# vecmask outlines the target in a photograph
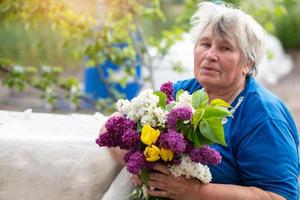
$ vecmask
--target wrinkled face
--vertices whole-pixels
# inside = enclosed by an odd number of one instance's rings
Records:
[[[194,74],[196,79],[203,85],[205,89],[216,90],[224,89],[232,87],[234,88],[241,80],[245,79],[245,76],[249,68],[244,64],[242,56],[242,52],[233,38],[227,37],[223,38],[214,36],[211,26],[207,26],[200,37],[197,45],[194,50]]]

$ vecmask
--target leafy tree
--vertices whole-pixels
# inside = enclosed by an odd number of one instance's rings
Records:
[[[162,57],[173,43],[181,38],[181,33],[190,29],[189,20],[197,7],[198,0],[186,0],[184,4],[184,9],[182,14],[175,22],[174,28],[166,30],[159,31],[159,37],[154,37],[146,34],[144,24],[146,18],[150,22],[154,19],[164,21],[166,18],[161,9],[162,0],[113,0],[105,1],[106,12],[102,13],[101,18],[97,19],[87,15],[79,15],[73,11],[64,3],[58,0],[0,0],[0,21],[3,23],[10,23],[16,21],[23,23],[25,28],[39,27],[41,23],[47,23],[52,29],[61,33],[64,40],[64,46],[68,47],[74,50],[73,54],[79,59],[86,60],[86,66],[98,66],[108,60],[114,63],[124,72],[125,76],[119,77],[112,79],[106,78],[102,68],[99,69],[99,73],[109,93],[110,99],[98,104],[105,108],[108,102],[113,102],[120,97],[118,92],[112,86],[118,83],[124,86],[129,78],[133,78],[135,74],[135,69],[138,62],[149,71],[149,77],[144,77],[153,85],[153,59],[149,52],[149,46],[156,46],[160,51],[158,57]],[[37,88],[43,92],[43,96],[50,105],[54,105],[57,98],[59,98],[55,93],[56,88],[60,88],[67,92],[66,96],[72,99],[72,103],[75,107],[79,105],[79,100],[85,97],[80,92],[80,86],[79,81],[59,78],[62,68],[52,67],[43,67],[39,69],[32,67],[22,67],[12,62],[2,61],[0,63],[0,72],[8,74],[4,79],[4,84],[12,88],[24,89],[25,83]],[[242,1],[236,0],[228,0],[227,3],[233,3],[254,15],[258,21],[262,22],[268,31],[274,31],[274,21],[277,17],[286,13],[285,7],[285,3],[294,0],[266,0],[264,4],[259,5],[253,0]],[[41,80],[33,76],[39,76],[45,79]],[[118,45],[126,43],[120,49]]]
[[[27,29],[38,27],[43,23],[48,24],[53,30],[58,31],[63,35],[64,41],[64,46],[70,47],[74,50],[73,55],[80,59],[85,59],[88,66],[98,66],[108,60],[117,65],[126,75],[118,79],[110,79],[105,77],[102,68],[99,69],[99,73],[108,91],[111,101],[115,101],[120,96],[112,86],[118,83],[125,86],[127,79],[134,76],[136,66],[138,62],[149,71],[149,77],[146,77],[153,87],[153,71],[152,58],[149,52],[149,42],[153,45],[157,44],[162,53],[165,53],[167,48],[174,42],[179,32],[178,30],[172,33],[165,31],[161,33],[167,42],[163,46],[152,37],[146,36],[142,22],[142,19],[147,18],[150,20],[156,18],[164,21],[164,14],[160,8],[161,0],[139,1],[134,1],[114,0],[106,1],[106,11],[99,20],[86,15],[79,15],[70,9],[67,5],[60,1],[56,0],[0,0],[0,20],[4,23],[10,23],[16,21],[22,22]],[[61,68],[42,67],[40,70],[34,67],[28,68],[17,65],[13,62],[2,61],[0,64],[0,70],[4,73],[8,74],[5,78],[3,83],[11,88],[18,88],[21,92],[24,88],[25,83],[37,88],[43,92],[43,96],[51,105],[55,105],[55,99],[59,98],[55,94],[55,87],[69,89],[71,94],[71,88],[79,88],[78,81],[67,81],[63,83],[57,80],[58,76],[61,72]],[[47,81],[37,85],[37,81],[32,79],[34,74],[40,76],[45,74],[44,69],[52,72],[47,74]],[[76,97],[73,104],[78,105],[78,98],[80,95],[76,91]],[[119,49],[118,45],[126,43]]]

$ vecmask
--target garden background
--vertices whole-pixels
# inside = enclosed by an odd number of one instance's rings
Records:
[[[0,110],[6,110],[23,111],[30,108],[35,112],[44,112],[67,113],[75,112],[84,113],[92,113],[99,111],[107,115],[113,111],[113,102],[120,97],[125,97],[115,87],[124,88],[131,80],[140,85],[136,90],[148,87],[156,87],[157,77],[155,71],[165,72],[160,69],[160,63],[164,63],[169,51],[176,42],[180,41],[189,28],[189,19],[199,1],[193,0],[138,0],[134,1],[118,0],[88,0],[84,1],[74,0],[57,1],[53,0],[0,0],[0,83]],[[284,51],[293,60],[293,67],[285,76],[278,75],[278,80],[269,83],[265,77],[261,80],[265,86],[275,93],[286,103],[295,119],[299,129],[300,125],[300,105],[297,101],[300,97],[300,18],[296,16],[300,8],[300,2],[296,0],[266,0],[262,1],[250,0],[239,1],[233,0],[225,2],[234,4],[253,15],[266,29],[269,33],[276,36],[280,41]],[[102,76],[104,85],[107,90],[106,98],[97,98],[99,95],[85,93],[87,69],[101,65],[107,61],[114,62],[121,71],[110,70],[104,72],[110,77]],[[183,73],[192,68],[174,60],[170,69],[177,74]],[[267,56],[269,60],[276,59],[274,53],[268,52]],[[142,70],[142,74],[136,75],[138,70]],[[276,67],[281,68],[281,63],[279,61]],[[264,76],[268,76],[267,72]]]

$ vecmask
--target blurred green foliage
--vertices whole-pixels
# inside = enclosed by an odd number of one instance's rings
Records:
[[[66,66],[72,69],[78,68],[78,61],[72,57],[72,51],[67,47],[63,48],[63,39],[60,33],[52,29],[46,24],[41,24],[37,27],[34,27],[29,30],[25,28],[24,24],[15,22],[16,23],[6,23],[0,22],[0,38],[1,42],[0,49],[0,57],[9,59],[13,60],[17,63],[21,63],[25,65],[35,65],[48,63],[46,64],[51,65],[59,65]]]
[[[300,1],[298,0],[289,0],[291,1],[286,1],[285,4],[287,10],[287,14],[285,15],[275,23],[276,29],[276,35],[282,43],[285,49],[300,49],[300,19],[299,15],[300,7]]]
[[[64,99],[68,101],[72,110],[78,108],[81,96],[80,81],[72,77],[68,78],[61,75],[63,71],[63,67],[55,67],[60,62],[69,63],[64,61],[71,57],[71,54],[82,60],[79,55],[81,50],[81,43],[87,39],[87,36],[93,26],[94,22],[91,18],[84,15],[79,15],[70,10],[65,4],[54,0],[1,0],[0,5],[1,43],[7,44],[1,47],[2,51],[0,55],[0,75],[2,75],[2,84],[12,89],[23,91],[27,85],[41,91],[41,98],[45,101],[46,105],[50,110],[54,108],[58,99]],[[65,91],[63,96],[58,95],[61,91]],[[8,53],[12,48],[13,50]]]
[[[246,1],[236,0],[231,1],[227,0],[226,2],[232,3],[240,7],[247,12],[253,16],[259,23],[263,25],[267,32],[271,33],[278,37],[282,44],[285,49],[300,49],[300,19],[298,15],[300,8],[300,0],[264,0],[259,3],[255,0],[244,0]]]
[[[258,5],[257,1],[253,0],[249,0],[247,1],[240,1],[239,4],[240,7],[251,15],[264,27],[266,31],[273,34],[276,32],[275,25],[276,21],[282,18],[287,13],[285,5],[285,2],[290,0],[267,0],[261,1]]]
[[[136,1],[111,0],[106,2],[105,13],[98,19],[85,15],[79,15],[71,10],[62,2],[54,0],[2,0],[0,3],[0,20],[6,27],[9,24],[19,22],[23,25],[25,30],[30,30],[37,42],[37,46],[34,41],[30,39],[24,49],[17,49],[18,52],[29,52],[29,44],[35,47],[42,47],[47,44],[53,44],[43,42],[49,38],[37,38],[44,27],[40,24],[45,24],[50,34],[56,31],[60,34],[57,37],[59,43],[72,50],[72,54],[81,60],[87,60],[87,65],[98,66],[108,60],[117,65],[129,78],[134,75],[133,70],[137,65],[137,57],[139,57],[142,66],[149,70],[149,77],[145,77],[153,84],[153,68],[150,55],[148,50],[149,46],[148,41],[152,41],[147,36],[144,30],[142,19],[146,18],[164,20],[164,14],[160,8],[160,0]],[[22,59],[17,60],[18,53],[13,56],[14,64],[7,70],[1,62],[2,71],[9,74],[10,79],[4,81],[4,84],[12,88],[17,87],[17,88],[24,87],[24,82],[34,87],[36,87],[25,72],[23,74],[24,69],[16,74],[15,71],[16,61],[25,63]],[[103,69],[99,68],[99,74],[107,89],[111,99],[114,101],[120,96],[115,92],[114,85],[118,83],[124,85],[127,81],[122,76],[120,80],[113,80],[105,77]],[[48,103],[54,103],[55,95],[52,95],[53,85],[58,85],[56,79],[59,74],[49,74],[53,77],[41,90],[46,94],[42,97],[49,99],[53,99]],[[167,42],[164,49],[175,41],[173,35],[164,30],[163,35]],[[43,50],[36,48],[31,49],[39,51],[39,55],[43,57]],[[127,44],[123,47],[119,49],[118,44]],[[18,28],[11,31],[19,33]],[[57,61],[56,57],[51,59]],[[2,54],[0,56],[3,57],[6,55]],[[52,37],[56,37],[54,33]],[[60,43],[60,36],[62,40]],[[43,59],[38,60],[42,62]]]
[[[167,53],[169,47],[175,42],[181,38],[182,33],[190,29],[190,19],[197,7],[199,0],[139,0],[134,1],[114,0],[107,0],[105,10],[97,19],[89,15],[76,13],[60,0],[0,0],[0,58],[7,58],[13,60],[13,66],[19,66],[15,63],[20,63],[24,66],[53,66],[58,65],[70,68],[72,66],[80,66],[83,60],[87,60],[85,66],[97,66],[108,59],[119,66],[127,76],[114,79],[108,79],[103,76],[103,70],[98,71],[109,91],[111,99],[97,105],[100,107],[106,107],[107,102],[114,102],[119,96],[111,86],[118,83],[124,86],[128,78],[133,77],[137,63],[136,56],[140,58],[142,66],[149,70],[149,76],[144,78],[153,84],[153,73],[152,58],[149,53],[149,47],[154,46],[158,48],[161,57]],[[269,32],[277,34],[287,48],[298,48],[300,44],[299,34],[300,24],[296,14],[300,3],[296,0],[264,0],[258,4],[256,0],[228,0],[224,2],[236,5],[255,17]],[[68,90],[78,83],[73,81],[61,84],[52,78],[41,90],[45,93],[44,98],[54,99],[53,86],[63,87],[67,85]],[[35,87],[39,87],[25,78],[23,74],[14,74],[14,68],[10,68],[10,73],[18,79],[6,81],[5,84],[10,87],[16,86],[23,89],[20,80]],[[43,67],[38,67],[35,74],[43,76]],[[116,48],[116,44],[128,44],[123,48]],[[77,96],[76,102],[80,94],[75,92]],[[180,65],[173,68],[180,69]],[[58,73],[50,76],[58,76]],[[213,0],[216,2],[221,0]]]
[[[74,66],[78,67],[82,64],[81,60],[77,60],[79,52],[74,52],[74,46],[65,46],[64,35],[60,32],[55,31],[56,26],[62,26],[49,21],[59,17],[53,10],[63,11],[60,16],[68,16],[70,11],[65,12],[65,4],[54,5],[56,1],[45,1],[41,2],[34,0],[28,1],[27,10],[22,8],[22,3],[27,1],[21,0],[2,0],[0,3],[0,38],[1,42],[0,51],[0,56],[7,58],[12,59],[18,63],[39,65],[38,64],[60,65],[69,68]],[[160,48],[164,53],[174,39],[180,39],[180,34],[184,31],[188,31],[190,27],[189,21],[191,16],[197,7],[199,0],[166,0],[162,1],[153,1],[149,3],[146,11],[141,15],[140,6],[136,7],[134,12],[139,16],[146,35],[149,36],[148,40],[151,45],[159,46],[160,41],[165,39],[169,40],[165,46]],[[258,21],[262,23],[267,30],[276,34],[282,40],[285,47],[290,48],[297,48],[300,42],[299,35],[299,21],[297,15],[297,10],[299,10],[299,1],[295,0],[264,0],[258,4],[256,0],[247,0],[243,1],[237,0],[225,0],[226,3],[237,5],[254,16]],[[133,22],[132,14],[122,18],[128,10],[124,9],[121,12],[119,0],[106,1],[111,5],[110,10],[110,14],[117,10],[121,22],[117,23],[121,26]],[[25,21],[28,21],[26,25],[22,23],[2,23],[6,19],[14,17],[13,13],[21,8],[25,11],[20,14]],[[95,41],[95,45],[91,45],[87,47],[82,46],[82,50],[86,54],[91,54],[93,51],[102,47],[99,41],[106,38],[98,35],[100,39]],[[44,12],[50,12],[48,15],[48,21],[44,20],[42,24],[29,28],[28,27],[33,16],[38,19],[45,19]],[[133,48],[128,48],[127,52],[124,56],[134,57]],[[110,56],[119,64],[124,59],[117,59],[121,56]],[[122,37],[123,42],[130,40],[126,35],[120,34],[119,38]],[[169,33],[164,33],[164,30],[170,30],[175,33],[168,37]],[[98,64],[103,59],[98,54]],[[112,14],[107,18],[118,18]],[[29,9],[34,4],[36,4],[35,9]],[[108,50],[115,54],[117,50]],[[74,27],[67,24],[66,28]],[[130,6],[141,5],[136,3]],[[133,29],[130,26],[126,29]],[[73,17],[75,23],[76,16]],[[90,64],[96,63],[91,61]],[[158,10],[159,6],[162,10]],[[109,32],[110,30],[103,31]],[[146,1],[140,1],[145,3]],[[113,8],[115,4],[116,8]]]
[[[0,59],[0,75],[5,74],[2,78],[2,84],[12,89],[16,89],[21,92],[24,91],[26,85],[29,85],[34,88],[42,92],[41,97],[46,103],[46,107],[51,110],[55,109],[55,105],[58,100],[63,98],[67,99],[69,103],[72,110],[76,110],[78,108],[80,101],[83,97],[81,92],[80,83],[76,78],[70,77],[62,77],[61,74],[63,70],[62,67],[57,66],[51,67],[43,64],[40,68],[33,66],[26,66],[14,64],[14,62],[7,59]],[[57,90],[59,89],[64,91],[64,97],[57,95]]]
[[[74,58],[78,53],[72,52],[74,48],[63,48],[64,42],[61,34],[52,28],[58,25],[48,21],[38,25],[38,28],[34,28],[28,29],[28,25],[24,26],[20,23],[3,23],[4,19],[13,18],[13,12],[21,8],[21,5],[24,0],[2,0],[0,3],[0,38],[1,42],[0,51],[0,56],[15,60],[20,63],[29,64],[35,64],[46,63],[50,65],[58,64],[67,67],[77,66],[82,63]],[[258,21],[262,23],[267,30],[276,34],[282,41],[285,47],[290,48],[297,48],[300,42],[298,29],[300,21],[296,14],[299,9],[299,1],[295,0],[266,0],[262,1],[258,4],[256,0],[247,0],[243,1],[237,0],[225,0],[225,2],[236,5],[253,15]],[[182,32],[177,30],[189,30],[189,21],[191,16],[197,7],[198,0],[165,0],[156,2],[163,12],[155,10],[155,6],[150,7],[140,18],[143,24],[146,35],[151,36],[150,43],[152,44],[165,38],[167,34],[162,34],[162,30],[172,30],[172,27],[178,27],[173,31],[177,31],[178,36]],[[31,21],[31,15],[37,18],[43,18],[43,12],[51,11],[50,5],[57,10],[62,10],[66,7],[61,6],[54,7],[54,3],[47,1],[42,2],[30,0],[27,6],[27,10],[19,14],[26,20]],[[108,1],[113,6],[121,7],[116,0]],[[121,19],[125,24],[132,20],[130,16]],[[38,5],[33,12],[30,8],[30,3]],[[123,8],[124,12],[119,12],[119,16],[123,16],[127,10]],[[134,13],[139,14],[139,5]],[[62,12],[62,16],[68,13]],[[85,51],[89,54],[90,49]],[[118,9],[111,9],[112,12]],[[148,17],[153,15],[158,17]],[[131,55],[133,51],[129,51]]]

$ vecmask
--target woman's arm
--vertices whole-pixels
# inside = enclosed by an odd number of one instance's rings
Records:
[[[279,195],[272,192],[262,190],[262,189],[255,187],[250,187],[234,185],[218,184],[209,184],[205,185],[200,185],[195,193],[196,194],[195,199],[203,199],[203,198],[207,200],[213,199],[226,200],[228,199],[233,200],[284,200],[286,199]],[[197,198],[199,194],[202,198]]]
[[[251,200],[284,200],[285,198],[272,192],[265,191],[259,188],[255,187],[248,187],[235,185],[219,184],[209,183],[211,184],[204,184],[195,179],[187,179],[183,177],[176,177],[172,176],[170,172],[166,166],[158,164],[153,167],[159,173],[151,173],[149,177],[148,186],[157,189],[153,190],[149,190],[148,194],[152,196],[167,197],[176,200],[181,200],[185,199],[190,200]]]

